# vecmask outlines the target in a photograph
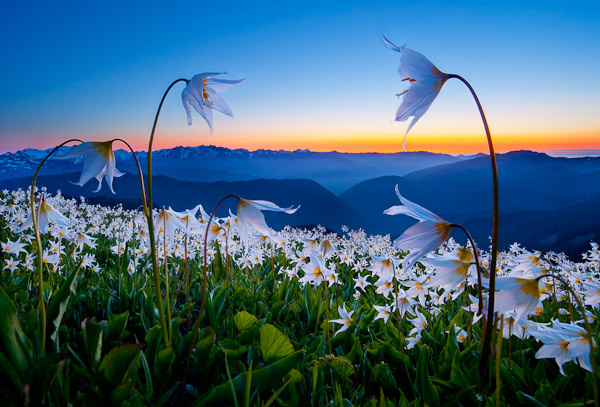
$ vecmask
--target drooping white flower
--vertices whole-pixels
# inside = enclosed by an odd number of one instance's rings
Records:
[[[383,214],[392,215],[404,214],[420,221],[418,223],[410,227],[394,241],[394,246],[398,249],[412,251],[403,259],[403,268],[405,272],[409,271],[411,266],[419,259],[425,255],[441,246],[443,242],[447,240],[450,234],[452,227],[450,223],[442,219],[428,210],[404,198],[399,192],[397,184],[394,190],[403,205],[393,206],[385,210]]]
[[[301,206],[294,208],[291,206],[287,208],[282,208],[272,202],[261,200],[249,200],[238,197],[237,220],[240,236],[243,242],[247,242],[248,229],[258,232],[264,236],[272,238],[272,231],[267,225],[262,211],[267,210],[269,211],[284,212],[288,214],[294,214]]]
[[[50,205],[46,201],[43,197],[42,199],[38,210],[39,215],[37,220],[40,233],[45,233],[51,220],[55,224],[61,227],[67,227],[69,224],[69,219],[64,216]],[[19,233],[33,226],[33,221],[30,213],[28,217],[25,221],[21,226],[16,232]]]
[[[185,230],[185,226],[180,221],[177,213],[172,210],[163,208],[159,213],[154,220],[155,230],[155,238],[157,238],[161,232],[166,236],[173,236],[175,229]]]
[[[192,125],[192,119],[190,106],[192,106],[205,120],[209,126],[211,135],[213,131],[212,123],[213,119],[213,109],[231,117],[233,117],[232,111],[222,98],[218,94],[232,86],[240,83],[245,80],[231,80],[215,79],[215,77],[227,72],[220,73],[204,73],[193,76],[182,92],[182,101],[187,115],[188,125]]]
[[[512,277],[501,277],[496,280],[495,287],[501,291],[496,294],[495,311],[502,315],[509,312],[516,311],[515,321],[519,321],[522,318],[534,313],[540,301],[541,293],[539,280],[535,279]],[[488,284],[484,280],[484,286]]]
[[[399,47],[392,43],[382,34],[385,44],[391,49],[401,53],[399,72],[403,82],[407,82],[409,87],[397,96],[403,96],[403,100],[396,113],[395,121],[405,121],[412,116],[413,118],[407,129],[403,142],[403,149],[406,151],[405,143],[407,134],[416,123],[426,112],[439,93],[445,82],[449,79],[449,75],[441,71],[423,55],[405,46]]]
[[[85,142],[73,147],[70,151],[56,158],[63,159],[85,156],[83,169],[79,181],[73,184],[81,186],[85,185],[91,178],[95,178],[99,181],[98,188],[93,192],[98,192],[101,188],[103,178],[105,177],[109,188],[113,194],[115,193],[112,185],[114,177],[119,177],[125,175],[116,168],[116,163],[112,147],[113,140],[104,142]]]

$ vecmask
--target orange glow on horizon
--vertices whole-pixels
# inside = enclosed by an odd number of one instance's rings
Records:
[[[213,135],[201,132],[196,135],[184,134],[177,136],[167,132],[157,135],[153,148],[155,150],[184,146],[212,145],[234,149],[244,148],[251,151],[262,149],[293,151],[299,149],[306,149],[317,152],[337,151],[354,153],[367,152],[394,153],[402,151],[403,133],[373,135],[326,132],[318,135],[296,130],[280,134],[255,133],[250,131],[241,136],[237,133],[217,132]],[[600,150],[600,132],[579,132],[567,136],[563,134],[493,134],[495,151],[501,153],[517,150],[549,151],[554,150]],[[472,134],[462,135],[456,134],[428,135],[415,132],[408,135],[406,145],[408,151],[425,151],[450,154],[464,154],[487,153],[489,148],[484,134]],[[148,147],[147,134],[119,133],[117,134],[89,134],[83,138],[80,134],[75,135],[84,140],[107,140],[111,138],[122,138],[128,141],[136,151],[145,151]],[[63,133],[54,137],[41,139],[29,146],[23,146],[15,140],[15,145],[6,145],[7,151],[14,152],[23,148],[31,148],[44,149],[53,147],[70,135]],[[114,149],[126,149],[125,145],[116,142]]]
[[[178,146],[214,145],[233,149],[242,148],[252,151],[260,149],[287,150],[306,149],[317,152],[333,151],[354,153],[367,152],[392,153],[402,151],[402,134],[371,136],[340,134],[309,135],[305,136],[294,135],[257,135],[249,133],[245,136],[229,135],[171,138],[156,141],[154,149],[172,148]],[[566,136],[562,134],[493,135],[494,147],[497,153],[521,150],[547,151],[552,150],[600,150],[600,133],[586,133]],[[425,151],[450,154],[472,154],[489,151],[485,135],[417,135],[409,134],[406,143],[407,151]]]

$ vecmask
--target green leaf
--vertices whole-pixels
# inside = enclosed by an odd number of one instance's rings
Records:
[[[161,350],[158,354],[156,360],[154,370],[155,368],[155,374],[159,376],[166,377],[170,376],[172,367],[175,361],[175,355],[171,347],[169,347]]]
[[[221,357],[224,358],[226,351],[227,353],[227,357],[231,359],[236,359],[241,357],[247,353],[249,349],[249,346],[240,344],[239,342],[233,339],[226,339],[219,342],[219,349]]]
[[[82,330],[86,354],[91,367],[94,369],[100,362],[102,353],[103,335],[102,328],[93,322],[87,319],[82,322]]]
[[[57,333],[69,300],[72,294],[75,293],[75,287],[77,282],[76,278],[81,268],[80,266],[69,274],[59,289],[53,295],[49,303],[47,310],[47,321],[52,322],[48,326],[48,330],[47,334],[54,343],[58,350],[58,337]]]
[[[256,370],[252,372],[252,387],[260,390],[271,389],[296,365],[303,355],[303,351],[298,351],[286,357],[261,369]],[[193,404],[194,407],[213,406],[222,403],[226,403],[231,404],[233,397],[231,386],[233,386],[237,398],[242,398],[244,394],[246,382],[246,377],[249,373],[242,373],[233,378],[231,382],[224,383],[214,388],[202,399]]]
[[[419,361],[417,365],[417,375],[415,383],[416,388],[420,395],[425,406],[433,407],[439,405],[439,396],[437,390],[433,385],[429,373],[428,365],[431,358],[431,350],[428,346],[424,345],[421,350]]]
[[[0,352],[4,354],[6,359],[10,364],[19,377],[22,382],[26,382],[25,378],[27,377],[33,358],[33,349],[30,341],[23,331],[19,322],[15,305],[2,288],[0,286]]]
[[[142,344],[127,344],[112,349],[103,359],[100,365],[99,369],[108,381],[115,386],[117,386],[124,383],[131,372],[132,373],[136,367],[136,362],[141,351]]]
[[[125,311],[124,313],[120,314],[110,314],[108,320],[110,336],[115,339],[119,340],[123,334],[125,328],[129,317],[129,311]]]
[[[240,332],[245,330],[249,328],[254,324],[257,319],[255,316],[245,311],[239,311],[234,318],[234,321],[237,328]]]
[[[291,381],[291,383],[298,383],[302,381],[302,375],[300,371],[294,368],[289,373]]]
[[[288,339],[274,326],[270,324],[264,324],[260,329],[260,347],[265,363],[269,364],[294,352],[294,348]]]
[[[547,384],[542,384],[534,394],[534,398],[542,403],[547,404],[551,403],[555,396],[555,392],[553,388]]]
[[[23,388],[23,383],[19,375],[13,367],[11,363],[4,355],[5,354],[0,353],[0,370],[3,374],[9,378],[9,379],[17,389]]]
[[[150,368],[151,369],[154,367],[159,345],[162,338],[162,330],[160,326],[154,326],[145,334],[146,348],[144,352]]]
[[[531,396],[519,390],[516,394],[517,398],[522,405],[526,405],[534,407],[546,407],[546,405],[542,403],[541,403]]]
[[[335,372],[342,380],[346,380],[355,373],[354,367],[350,361],[343,357],[339,356],[335,356],[331,358],[330,364],[332,368]]]

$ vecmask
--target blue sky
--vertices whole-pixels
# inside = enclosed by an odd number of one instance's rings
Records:
[[[222,95],[235,113],[235,120],[216,113],[212,137],[199,115],[188,128],[177,87],[168,97],[160,120],[157,146],[212,144],[248,148],[299,148],[351,150],[399,150],[407,123],[392,122],[399,102],[395,95],[404,88],[397,74],[399,55],[386,48],[380,37],[381,30],[398,45],[405,44],[427,56],[443,71],[461,74],[471,82],[479,94],[499,144],[546,148],[568,149],[574,135],[584,139],[572,149],[599,148],[592,140],[600,138],[600,78],[596,71],[600,65],[600,2],[513,1],[500,4],[479,1],[439,2],[393,1],[376,3],[344,1],[340,2],[221,3],[183,2],[175,5],[164,2],[77,2],[47,3],[2,2],[0,27],[4,57],[0,69],[0,153],[27,147],[47,148],[73,136],[91,139],[127,138],[142,149],[160,98],[171,80],[208,71],[228,70],[231,79],[248,78]],[[449,82],[424,118],[412,130],[407,146],[427,147],[423,140],[433,142],[431,150],[443,150],[472,137],[485,146],[475,106],[463,85]]]

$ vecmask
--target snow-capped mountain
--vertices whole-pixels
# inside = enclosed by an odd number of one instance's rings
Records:
[[[159,150],[152,152],[153,173],[157,175],[165,175],[179,180],[211,182],[220,181],[241,181],[255,179],[311,179],[318,182],[334,193],[340,193],[361,181],[384,175],[400,175],[437,165],[453,163],[462,160],[449,155],[424,152],[408,152],[388,154],[368,153],[313,152],[309,150],[297,150],[293,151],[260,149],[255,151],[202,145],[195,147],[179,147]],[[32,176],[40,162],[51,150],[26,149],[13,154],[9,153],[0,156],[0,180],[27,176]],[[62,160],[53,158],[48,160],[43,169],[43,174],[57,174],[69,172],[76,172],[79,168],[75,160]],[[127,172],[134,172],[138,169],[131,153],[122,149],[114,151],[118,169]],[[135,153],[143,168],[147,159],[147,152],[141,151]]]

